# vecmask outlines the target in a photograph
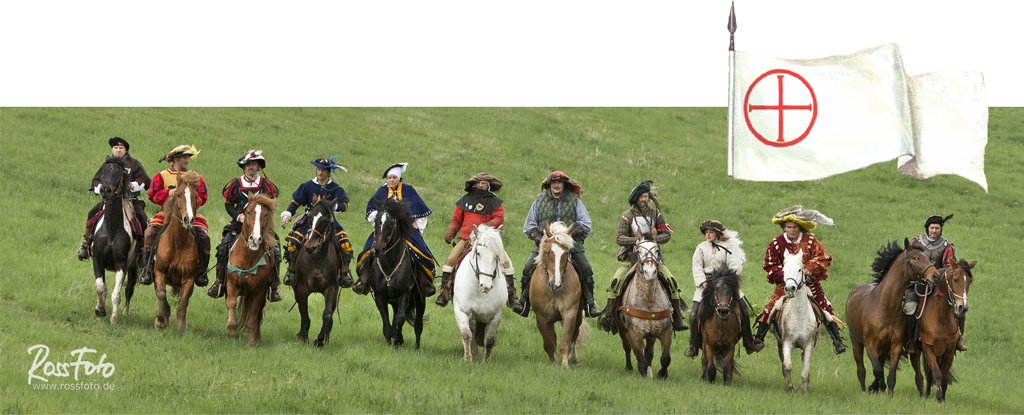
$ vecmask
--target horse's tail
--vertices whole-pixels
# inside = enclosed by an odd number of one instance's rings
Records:
[[[592,332],[592,328],[586,320],[583,320],[579,328],[579,332],[577,336],[577,344],[582,344],[589,340]],[[560,327],[564,324],[562,321],[557,321],[556,324]]]
[[[483,322],[477,322],[474,332],[474,339],[479,347],[483,347],[485,338],[485,332],[487,324]]]
[[[168,294],[169,294],[173,297],[180,297],[181,293],[181,291],[180,287],[171,285],[168,285],[167,288]]]

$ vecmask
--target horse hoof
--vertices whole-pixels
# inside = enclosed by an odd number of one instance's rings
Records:
[[[324,342],[321,340],[318,339],[314,341],[314,346],[318,347],[322,347],[324,346]]]
[[[103,310],[95,309],[94,311],[96,316],[99,317],[105,317],[107,314],[105,310]]]

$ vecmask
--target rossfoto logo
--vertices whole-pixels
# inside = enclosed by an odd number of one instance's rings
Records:
[[[113,363],[105,361],[107,356],[104,352],[97,361],[93,362],[97,351],[86,347],[70,351],[71,361],[57,362],[49,361],[50,348],[42,344],[37,344],[28,348],[28,354],[35,354],[31,368],[28,372],[28,384],[37,389],[52,390],[113,390],[115,385],[109,382],[101,383],[81,381],[85,378],[97,375],[108,378],[114,374],[116,368]],[[50,383],[51,379],[55,381],[60,380],[66,380],[73,376],[75,383]],[[37,383],[33,385],[33,381],[45,382],[43,384]]]

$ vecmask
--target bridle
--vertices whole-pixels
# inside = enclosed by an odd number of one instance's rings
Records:
[[[180,215],[180,210],[182,209],[177,209],[173,212],[172,213],[172,217],[173,217],[179,221],[184,228],[188,228],[188,226],[185,221],[185,218]],[[176,204],[178,199],[182,197],[176,193],[175,191],[176,195],[175,198],[175,202]],[[176,189],[181,189],[182,187],[176,187]],[[188,188],[188,186],[183,187]]]
[[[122,166],[112,163],[105,163],[105,166],[110,166],[115,167],[121,170],[122,174],[119,181],[117,185],[112,192],[110,198],[104,198],[104,202],[116,198],[123,198],[126,194],[126,188],[128,180],[128,170]]]
[[[950,282],[952,275],[943,278],[946,286],[946,292],[949,296],[943,296],[948,304],[955,309],[955,299],[962,299],[966,307],[968,303],[968,297],[965,290],[964,295],[960,295],[954,292]],[[952,269],[946,272],[953,273]],[[966,271],[963,277],[967,278]]]
[[[472,249],[473,253],[473,262],[470,264],[479,282],[481,276],[485,276],[490,277],[493,281],[498,275],[501,267],[501,263],[500,259],[497,254],[494,255],[495,261],[495,270],[491,273],[487,273],[481,272],[479,265],[479,257],[480,257],[478,248],[475,245]]]
[[[935,268],[935,265],[929,261],[929,265],[922,270],[918,271],[917,268],[909,258],[909,251],[904,251],[904,254],[908,268],[912,271],[916,273],[917,280],[923,282],[929,286],[935,288],[936,282],[926,279],[923,275],[931,268]]]
[[[389,288],[391,280],[403,263],[408,250],[405,249],[401,250],[401,256],[390,273],[386,272],[381,265],[380,258],[385,254],[401,244],[401,240],[396,241],[389,247],[387,244],[391,242],[398,225],[393,226],[385,242],[385,248],[380,252],[374,255],[374,260],[385,279],[386,284]],[[375,241],[379,241],[378,226],[375,226],[373,234]]]
[[[322,232],[311,226],[306,236],[306,240],[308,240],[315,234],[320,238],[315,247],[313,253],[314,254],[318,253],[321,249],[325,241],[327,241],[331,233],[327,230]],[[331,226],[335,222],[333,209],[329,209],[324,206],[324,210],[328,212],[324,221],[329,230]],[[304,215],[306,216],[308,222],[309,212],[308,210]],[[320,203],[316,204],[320,206]]]

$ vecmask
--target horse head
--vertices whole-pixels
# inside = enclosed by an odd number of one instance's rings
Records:
[[[637,245],[637,249],[639,269],[639,275],[642,275],[647,282],[657,280],[658,266],[661,260],[660,249],[656,242],[648,240],[644,240]]]
[[[108,200],[115,197],[123,197],[128,193],[129,189],[128,184],[129,180],[128,163],[121,157],[109,156],[106,161],[100,172],[100,193],[104,200]]]
[[[305,238],[304,247],[307,253],[311,255],[319,252],[325,241],[330,240],[334,230],[334,211],[338,202],[333,199],[328,198],[321,199],[310,207],[305,214],[307,221],[311,221]]]
[[[407,239],[411,236],[413,218],[411,211],[404,203],[390,199],[383,201],[373,199],[373,202],[378,212],[374,221],[374,229],[373,233],[374,239],[373,249],[377,252],[382,253],[386,252],[398,245],[400,240]]]
[[[170,214],[178,220],[184,228],[189,229],[193,226],[196,212],[198,208],[198,199],[199,177],[194,171],[188,171],[179,175],[177,180],[178,184],[176,188],[172,189],[169,193],[168,200],[165,204],[165,210],[172,209]]]
[[[551,223],[545,223],[545,228],[541,246],[542,253],[536,257],[536,264],[542,266],[548,275],[548,288],[553,292],[559,291],[562,286],[562,278],[569,264],[570,251],[574,244],[573,240],[570,235],[575,223],[567,228],[562,221]]]
[[[265,232],[269,232],[271,228],[270,222],[276,210],[276,201],[273,199],[263,194],[248,192],[248,198],[249,202],[245,209],[245,219],[243,225],[242,232],[246,237],[245,241],[246,247],[252,251],[258,250],[262,244]]]
[[[911,245],[909,239],[905,238],[904,243],[904,256],[906,260],[906,268],[904,271],[904,277],[917,280],[923,282],[932,287],[936,286],[941,275],[929,258],[924,252]]]
[[[702,300],[702,304],[715,304],[714,313],[722,320],[728,320],[732,303],[738,300],[739,286],[740,276],[726,266],[722,266],[714,271],[708,278],[706,287],[703,292]],[[701,322],[711,317],[709,308],[707,313],[701,312]]]
[[[480,293],[487,294],[493,288],[495,279],[502,275],[501,270],[501,258],[504,252],[503,245],[500,235],[501,228],[495,228],[485,225],[478,226],[474,225],[470,240],[472,255],[471,265],[479,282]]]
[[[804,254],[801,248],[796,254],[791,254],[788,250],[784,250],[784,255],[783,270],[785,286],[785,297],[790,298],[794,297],[797,291],[804,285],[806,277],[804,273]]]
[[[978,261],[969,262],[962,260],[958,263],[954,262],[944,272],[939,284],[939,288],[945,291],[946,296],[946,300],[950,305],[956,318],[961,318],[965,315],[969,308],[968,301],[968,295],[969,287],[973,279],[971,271]]]

